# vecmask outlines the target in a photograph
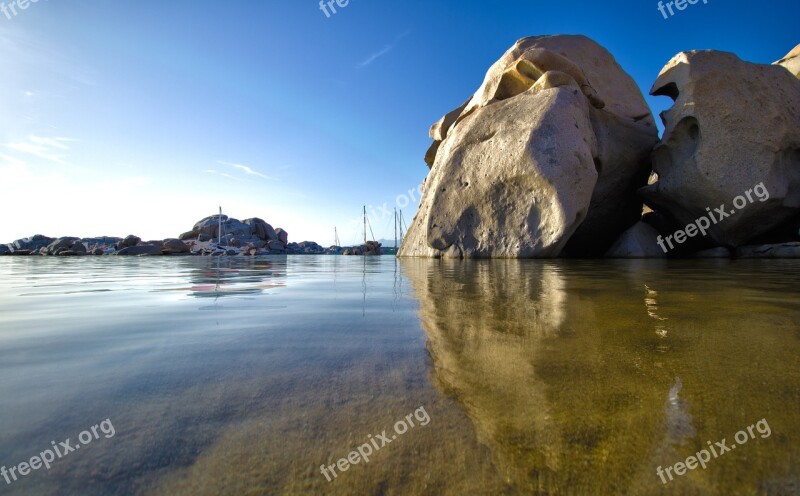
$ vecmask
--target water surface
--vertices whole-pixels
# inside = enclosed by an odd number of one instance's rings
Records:
[[[114,437],[102,437],[44,468],[0,488],[9,494],[687,494],[795,494],[800,492],[800,367],[800,263],[793,261],[450,261],[298,256],[257,258],[2,258],[0,271],[0,464],[10,467],[108,418],[114,424]],[[430,418],[328,483],[319,466],[332,464],[422,406]],[[666,484],[655,473],[726,437],[730,446],[735,433],[764,419],[771,430]]]

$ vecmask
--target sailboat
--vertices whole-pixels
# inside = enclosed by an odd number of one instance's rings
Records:
[[[377,241],[374,241],[374,234],[366,212],[366,205],[363,208],[363,221],[364,229],[363,227],[364,244],[360,246],[346,249],[343,253],[343,255],[377,256],[381,255],[381,243]],[[367,231],[368,225],[370,233],[373,237],[373,241],[367,241]]]

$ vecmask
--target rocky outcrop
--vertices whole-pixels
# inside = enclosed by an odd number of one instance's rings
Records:
[[[169,238],[164,240],[162,244],[162,250],[164,254],[184,254],[190,252],[190,247],[180,239]]]
[[[605,255],[608,258],[661,258],[666,256],[666,252],[658,245],[657,239],[660,233],[646,223],[640,221],[623,233]]]
[[[273,227],[262,219],[256,218],[253,218],[244,220],[243,223],[251,227],[251,234],[265,241],[278,241],[279,239],[278,235]],[[287,241],[288,243],[288,236]]]
[[[277,228],[275,231],[278,239],[284,246],[287,246],[289,242],[288,241],[288,232],[281,228]]]
[[[800,81],[781,67],[744,62],[733,54],[715,51],[693,51],[677,54],[662,70],[650,93],[669,96],[675,101],[674,106],[662,114],[666,132],[653,152],[654,169],[659,181],[642,189],[641,194],[653,210],[667,212],[683,226],[713,214],[707,236],[717,244],[733,248],[744,244],[749,240],[778,226],[797,214],[800,206]]]
[[[297,244],[295,250],[288,250],[288,233],[282,229],[275,229],[268,223],[262,219],[255,217],[242,221],[222,215],[222,237],[219,243],[219,215],[213,215],[198,221],[191,230],[181,234],[178,238],[144,241],[138,236],[130,235],[123,238],[105,236],[92,238],[62,237],[57,239],[39,235],[18,240],[8,245],[0,245],[0,255],[49,255],[70,256],[91,254],[96,255],[112,254],[133,256],[176,255],[261,255],[294,253],[299,254],[328,253],[325,249],[310,241]]]
[[[286,249],[288,254],[302,254],[317,255],[329,253],[326,249],[317,243],[312,241],[304,241],[299,243],[289,243]]]
[[[83,247],[82,243],[79,242],[79,238],[71,237],[61,237],[49,244],[45,249],[44,253],[50,255],[58,255],[62,252],[68,251],[72,249],[73,245],[79,244]]]
[[[374,241],[368,241],[363,245],[343,249],[342,255],[347,256],[377,256],[382,254],[381,249],[381,243]]]
[[[125,247],[116,252],[116,255],[121,256],[138,256],[147,255],[151,256],[156,255],[162,255],[163,248],[160,246],[148,244],[140,244],[140,245]]]
[[[39,234],[27,238],[24,238],[16,240],[9,244],[9,248],[12,253],[22,251],[34,252],[46,247],[56,239]]]
[[[773,64],[782,66],[789,70],[793,75],[800,78],[800,43],[784,57],[780,60]]]
[[[653,118],[636,85],[606,50],[584,36],[546,36],[521,39],[490,68],[482,85],[469,101],[434,124],[430,133],[434,143],[427,155],[431,171],[425,182],[420,208],[397,256],[496,257],[557,257],[575,234],[568,251],[578,254],[603,253],[619,234],[636,221],[641,213],[641,201],[634,196],[637,188],[645,184],[649,172],[648,155],[657,138]]]
[[[136,246],[141,242],[141,238],[133,235],[128,235],[123,239],[119,241],[116,245],[116,250],[121,250],[125,248]]]
[[[736,258],[800,258],[800,242],[789,243],[763,245],[747,246],[741,247],[736,250]]]

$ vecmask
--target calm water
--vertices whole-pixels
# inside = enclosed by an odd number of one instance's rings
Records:
[[[108,419],[113,428],[60,459],[9,484],[0,478],[2,494],[231,494],[482,495],[551,494],[800,494],[800,263],[793,261],[614,262],[542,261],[457,262],[308,256],[268,258],[2,258],[0,271],[0,464],[10,468],[69,438],[74,446],[80,433]],[[765,419],[749,441],[664,485],[657,473],[720,440],[734,445],[734,434]],[[319,470],[342,458],[405,418],[415,426],[330,481]],[[422,407],[429,421],[425,424],[412,414]]]

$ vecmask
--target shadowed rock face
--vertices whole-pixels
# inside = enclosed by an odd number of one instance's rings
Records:
[[[636,85],[606,50],[584,36],[546,36],[521,39],[490,68],[482,85],[469,100],[434,124],[429,133],[434,141],[425,158],[432,170],[424,185],[422,203],[399,252],[399,256],[486,258],[556,257],[565,249],[575,255],[601,255],[619,234],[635,222],[641,213],[641,201],[636,198],[636,189],[645,184],[649,170],[649,152],[657,140],[653,118]]]
[[[773,228],[797,214],[800,208],[800,81],[781,66],[748,63],[729,53],[714,51],[692,51],[678,54],[663,68],[650,94],[670,96],[676,103],[661,115],[666,131],[653,153],[654,170],[658,173],[659,181],[642,189],[641,194],[653,209],[667,212],[681,224],[688,224],[723,205],[727,217],[720,219],[721,213],[714,214],[718,223],[710,225],[709,236],[719,245],[736,247]],[[734,211],[734,200],[741,195],[742,199]]]

